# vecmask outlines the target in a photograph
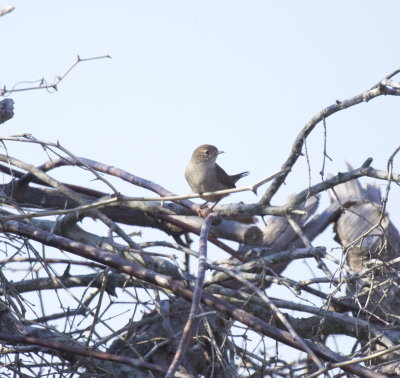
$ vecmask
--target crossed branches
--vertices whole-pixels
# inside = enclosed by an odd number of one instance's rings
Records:
[[[17,336],[1,331],[0,339],[10,344],[34,345],[73,354],[116,362],[172,376],[176,373],[189,346],[202,305],[238,322],[263,335],[302,351],[312,358],[318,369],[311,377],[336,367],[365,378],[385,376],[359,364],[377,357],[378,353],[361,358],[346,358],[317,343],[305,339],[302,335],[326,318],[335,323],[342,333],[356,337],[360,331],[373,334],[387,349],[381,353],[393,353],[397,350],[392,333],[379,326],[372,326],[367,321],[339,313],[339,309],[355,311],[354,302],[339,299],[309,286],[314,283],[327,282],[338,287],[364,277],[327,254],[324,248],[312,246],[314,234],[301,223],[301,218],[309,215],[303,204],[314,196],[361,177],[370,177],[390,183],[400,183],[400,174],[394,173],[390,163],[387,170],[379,170],[371,167],[372,159],[368,159],[361,167],[341,173],[305,189],[280,206],[271,206],[270,202],[289,174],[302,152],[306,138],[320,122],[337,112],[383,95],[400,96],[400,84],[392,79],[400,70],[396,70],[370,89],[348,100],[338,101],[315,115],[297,136],[291,151],[280,172],[250,186],[206,194],[231,194],[243,191],[254,191],[272,180],[258,202],[249,204],[237,203],[219,206],[205,220],[198,217],[198,205],[191,201],[200,195],[177,195],[151,181],[134,175],[121,169],[77,156],[59,144],[37,140],[29,135],[0,138],[2,143],[31,143],[39,145],[56,156],[39,168],[6,154],[0,156],[2,172],[10,176],[10,182],[1,185],[3,203],[9,207],[0,212],[0,229],[5,234],[53,247],[85,259],[96,270],[111,269],[104,279],[113,281],[112,285],[93,276],[82,277],[82,282],[96,282],[97,293],[106,292],[113,296],[117,287],[151,287],[192,301],[189,319],[180,339],[173,362],[169,367],[91,350],[80,343],[66,346],[51,340],[41,340],[22,332]],[[158,228],[174,236],[177,244],[167,242],[164,246],[199,257],[197,279],[159,256],[146,252],[148,246],[133,241],[119,224],[123,223]],[[262,216],[266,215],[279,216],[286,220],[300,244],[307,247],[269,254],[262,248],[263,233],[254,225],[242,225],[240,221],[223,219],[229,216]],[[265,274],[275,264],[286,264],[297,258],[315,259],[324,275],[306,282],[297,282],[276,274]],[[319,308],[270,298],[263,292],[269,281],[287,286],[297,293],[305,291],[326,300],[326,308]],[[88,171],[105,186],[106,193],[84,187],[63,183],[53,178],[50,171],[66,165],[79,167]],[[115,177],[151,191],[158,196],[126,197],[105,178],[105,174]],[[206,252],[209,240],[231,254],[235,259],[229,261],[234,267],[227,269],[206,259]],[[88,216],[100,220],[109,230],[108,238],[102,239],[81,229],[76,223]],[[281,309],[291,307],[315,316],[303,322],[310,322],[310,327],[299,327],[295,319],[282,314]],[[78,56],[78,61],[52,84],[42,84],[34,88],[3,90],[2,95],[17,91],[43,88],[54,89],[81,60]],[[200,233],[200,249],[198,254],[179,238],[190,232]],[[221,242],[221,238],[229,239],[253,246],[247,254],[241,254]],[[325,260],[331,260],[341,269],[345,268],[351,277],[337,279],[329,270]],[[39,280],[32,280],[28,289],[8,284],[1,293],[7,296],[11,286],[16,294],[39,286]],[[54,287],[68,287],[69,267],[62,277],[50,278]],[[239,282],[245,290],[233,290],[220,284],[229,280]],[[376,264],[371,271],[394,266],[398,259]],[[341,203],[324,221],[327,226],[344,207]],[[19,261],[15,256],[0,261],[3,265]],[[210,278],[205,276],[207,269],[220,272]],[[52,259],[34,258],[49,265]],[[4,106],[10,116],[10,102]],[[360,313],[370,314],[366,306]],[[51,221],[41,218],[59,216]],[[268,324],[268,317],[274,319],[274,324]],[[119,243],[114,239],[114,234],[123,241]],[[218,218],[222,218],[219,224],[212,224]],[[266,314],[257,314],[261,307]],[[326,367],[325,360],[334,364]],[[248,257],[254,252],[258,257]],[[263,281],[260,287],[254,284]],[[74,239],[79,233],[79,241]],[[153,243],[160,247],[163,243]]]

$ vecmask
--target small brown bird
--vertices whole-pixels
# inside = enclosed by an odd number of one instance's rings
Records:
[[[186,179],[193,192],[200,194],[208,192],[212,192],[220,190],[235,188],[236,182],[241,178],[247,176],[250,172],[244,172],[233,175],[229,175],[215,162],[219,154],[223,153],[223,151],[219,151],[215,146],[206,144],[200,146],[194,150],[190,161],[186,169],[185,174]],[[200,197],[209,202],[217,202],[227,195],[217,195],[213,196]]]

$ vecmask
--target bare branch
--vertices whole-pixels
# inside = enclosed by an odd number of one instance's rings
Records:
[[[183,334],[173,360],[165,377],[168,378],[172,378],[179,366],[185,354],[196,323],[196,316],[199,310],[200,302],[207,264],[206,262],[207,256],[207,243],[208,235],[214,216],[211,212],[205,220],[200,233],[200,242],[198,266],[198,272],[193,294],[192,303],[188,319],[183,330]]]
[[[177,295],[191,300],[193,295],[192,291],[183,284],[177,281],[173,281],[168,277],[155,273],[119,257],[96,248],[72,241],[15,221],[7,221],[2,226],[3,231],[17,234],[28,237],[41,243],[63,249],[83,257],[88,258],[108,266],[126,274],[132,275],[149,283],[174,291]],[[203,291],[202,298],[202,302],[218,311],[228,314],[234,319],[239,321],[249,326],[256,331],[299,350],[303,350],[303,346],[288,333],[280,330],[262,321],[253,315],[242,310]],[[347,359],[332,352],[329,348],[309,342],[304,341],[313,352],[319,357],[334,362],[342,362]],[[373,373],[369,370],[358,365],[350,365],[343,368],[345,370],[363,377],[383,378],[384,376],[377,373]]]
[[[0,11],[0,17],[12,12],[15,8],[14,6],[7,6],[1,10]]]
[[[40,83],[36,86],[30,86],[16,89],[16,87],[24,82],[19,83],[15,85],[12,89],[7,89],[5,86],[0,92],[0,96],[4,96],[16,92],[28,91],[41,89],[52,90],[57,90],[57,87],[60,83],[79,63],[89,61],[108,58],[112,58],[108,55],[105,55],[96,57],[86,58],[81,58],[78,54],[76,62],[69,67],[65,73],[60,76],[57,76],[53,83],[48,84],[44,78],[36,81],[36,82]]]
[[[281,168],[283,169],[287,169],[289,173],[292,168],[301,154],[304,142],[316,125],[338,111],[340,111],[383,95],[400,96],[400,86],[399,82],[383,80],[368,90],[352,98],[341,101],[336,101],[336,103],[322,110],[313,117],[305,126],[298,135],[293,145],[292,150],[288,158]],[[264,194],[259,203],[262,205],[269,205],[271,200],[283,183],[288,173],[276,178]],[[392,74],[388,76],[394,76]]]

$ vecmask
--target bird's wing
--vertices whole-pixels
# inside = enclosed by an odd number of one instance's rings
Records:
[[[235,184],[240,178],[247,176],[250,172],[244,172],[234,175],[231,176],[226,173],[217,163],[216,165],[216,173],[218,178],[223,184],[227,189],[234,188],[236,187]]]

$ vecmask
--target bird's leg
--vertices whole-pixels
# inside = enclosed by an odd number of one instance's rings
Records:
[[[217,200],[210,208],[206,205],[207,203],[207,202],[201,206],[200,207],[198,212],[201,217],[205,218],[212,213],[214,208],[218,203],[221,200]],[[215,220],[215,222],[217,222],[216,219],[219,219],[218,223],[219,222],[221,221],[220,217],[218,216]]]
[[[218,204],[221,199],[218,200],[213,204],[209,210],[211,213],[212,211],[217,204]]]
[[[206,217],[213,211],[214,207],[218,204],[221,199],[219,199],[209,208],[207,204],[210,202],[208,201],[207,201],[201,205],[200,205],[198,213],[199,215],[200,216],[205,218]]]
[[[206,202],[201,205],[200,204],[200,209],[204,209],[208,208],[207,203],[208,205],[209,201],[206,201]]]
[[[198,211],[197,211],[199,216],[205,218],[209,215],[210,211],[209,207],[207,205],[208,201],[198,207]]]

